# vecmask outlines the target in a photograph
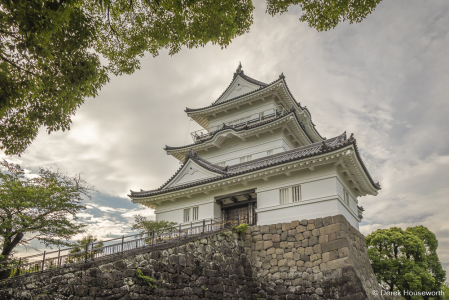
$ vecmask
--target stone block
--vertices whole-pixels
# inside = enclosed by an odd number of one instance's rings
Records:
[[[322,253],[321,246],[321,244],[316,244],[318,245],[313,246],[313,251],[315,254]]]
[[[281,267],[287,264],[287,259],[282,259],[278,261],[278,267]]]
[[[325,263],[329,261],[330,259],[330,254],[329,252],[325,252],[323,253],[322,254],[322,259],[323,263]]]
[[[296,253],[303,254],[305,253],[305,248],[303,247],[299,247],[297,248],[296,249]]]
[[[339,239],[337,240],[336,240],[321,244],[321,248],[323,252],[326,252],[342,248],[350,246],[348,245],[348,241],[345,239]]]
[[[282,231],[282,223],[277,223],[275,227],[277,229],[281,229]]]
[[[262,258],[267,256],[267,252],[264,250],[262,250],[260,251],[258,256]]]
[[[308,224],[308,220],[304,219],[305,220],[301,220],[300,223],[302,225],[307,226]]]
[[[292,229],[295,228],[299,225],[299,221],[297,220],[295,221],[291,221],[291,227]]]
[[[264,250],[264,241],[260,241],[256,242],[255,247],[256,252],[258,250]]]
[[[252,236],[252,240],[253,242],[257,242],[262,240],[262,236],[261,234],[257,234],[257,235]]]
[[[276,249],[273,247],[268,249],[267,248],[266,253],[267,255],[271,255],[271,254],[275,253]]]
[[[312,232],[310,231],[305,231],[304,233],[303,231],[304,238],[307,239],[312,236]]]
[[[313,231],[311,230],[315,229],[315,225],[312,223],[313,224],[308,224],[307,226],[307,230],[309,231]]]
[[[327,235],[331,233],[337,232],[342,230],[343,226],[340,222],[339,224],[334,224],[322,227],[318,230],[320,230],[320,235]]]
[[[288,230],[288,237],[294,237],[297,233],[296,229],[292,229]]]
[[[318,237],[316,236],[311,236],[309,239],[309,247],[312,247],[316,245],[317,243],[318,245]]]
[[[313,262],[308,261],[304,263],[304,266],[307,268],[312,268],[313,266]]]
[[[280,246],[278,247],[282,248],[286,248],[287,247],[287,243],[285,240],[284,242],[280,242]]]
[[[286,259],[293,259],[293,252],[291,252],[283,254],[283,258]]]
[[[271,267],[272,266],[277,266],[278,264],[278,260],[277,259],[274,259],[270,260]]]
[[[299,261],[296,261],[296,266],[301,267],[303,266],[305,262],[301,260],[297,260]]]
[[[319,238],[319,242],[320,244],[328,242],[328,235],[320,235]]]
[[[284,254],[284,251],[286,251],[282,248],[277,248],[275,251],[276,254]]]
[[[264,225],[260,227],[260,233],[265,234],[269,233],[270,232],[270,228],[269,225]]]
[[[313,253],[313,248],[311,247],[306,247],[305,250],[305,254],[308,255],[312,255]]]
[[[302,241],[302,245],[301,246],[305,248],[306,247],[308,247],[308,239],[306,239]]]
[[[296,228],[297,233],[299,233],[303,232],[307,230],[307,227],[303,225],[298,225]]]
[[[323,222],[322,218],[317,218],[316,220],[315,218],[314,226],[315,224],[315,228],[319,228],[323,227]]]
[[[322,259],[319,259],[313,262],[313,266],[317,266],[321,265],[322,261]]]
[[[280,236],[281,236],[281,241],[286,241],[288,236],[288,231],[283,231]]]
[[[313,229],[312,232],[312,236],[314,236],[318,237],[320,234],[320,233],[319,229]]]
[[[304,235],[301,233],[299,233],[295,235],[295,239],[298,241],[300,241],[304,240]]]
[[[283,254],[277,254],[276,257],[277,260],[279,260],[283,259]]]
[[[345,248],[338,249],[339,258],[348,257],[349,255],[349,248],[347,247],[343,247]]]
[[[261,268],[267,270],[271,268],[272,266],[270,262],[266,262],[262,264]]]
[[[310,261],[310,259],[309,255],[301,255],[301,260],[305,262]]]
[[[251,229],[251,234],[254,235],[259,233],[260,231],[260,226],[252,226]]]
[[[340,259],[332,260],[327,262],[326,265],[327,270],[331,270],[340,268],[344,267],[348,265],[348,258],[338,258]]]
[[[294,249],[295,243],[293,242],[287,242],[287,244],[286,248],[292,249],[293,247]]]
[[[269,225],[270,231],[272,229],[276,229],[276,224],[271,224]]]
[[[278,242],[282,241],[280,239],[280,235],[278,234],[272,234],[271,238],[272,236],[272,241],[274,242]]]
[[[328,270],[326,266],[326,262],[325,264],[324,262],[320,264],[320,271],[323,272]]]
[[[291,229],[291,223],[282,223],[282,229],[283,231],[287,231]]]
[[[269,234],[264,234],[263,236],[263,240],[267,241],[268,240],[272,240],[272,235],[268,233]]]
[[[330,260],[334,260],[339,258],[338,250],[333,250],[329,252],[330,254]]]
[[[288,259],[287,265],[288,267],[292,267],[296,266],[296,261],[293,259]]]
[[[273,247],[273,242],[271,241],[264,241],[263,250],[269,249],[269,248]]]
[[[317,260],[320,259],[321,259],[321,254],[312,254],[310,257],[310,261],[312,261],[312,262]]]
[[[326,217],[322,219],[323,223],[323,226],[328,226],[333,224],[333,221],[331,216],[327,217]]]

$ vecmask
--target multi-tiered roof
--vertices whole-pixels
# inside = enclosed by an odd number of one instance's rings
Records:
[[[186,108],[186,114],[207,130],[206,134],[196,137],[193,144],[176,147],[165,146],[164,151],[183,162],[181,166],[170,179],[159,188],[152,190],[131,191],[130,197],[136,202],[142,203],[151,207],[156,203],[181,197],[189,197],[198,193],[207,193],[211,190],[225,188],[230,185],[239,184],[247,185],[247,182],[260,179],[268,180],[269,177],[283,173],[289,176],[289,173],[303,169],[313,170],[318,166],[331,163],[340,168],[358,196],[370,194],[376,194],[380,187],[379,183],[373,181],[360,156],[354,136],[347,138],[346,133],[330,139],[326,139],[320,135],[313,124],[309,110],[296,101],[289,90],[283,74],[276,80],[268,84],[262,82],[245,75],[240,65],[234,74],[232,81],[220,97],[209,106],[196,109]],[[219,148],[230,135],[240,138],[243,142],[249,137],[281,127],[283,131],[286,127],[290,136],[299,146],[291,150],[233,165],[221,166],[213,163],[199,156],[197,152],[206,151],[210,148]],[[209,131],[209,122],[218,114],[242,107],[260,101],[264,101],[270,97],[287,110],[280,111],[253,121],[230,125],[223,124]],[[191,175],[199,170],[201,174],[193,181],[183,182],[182,177],[187,174]]]

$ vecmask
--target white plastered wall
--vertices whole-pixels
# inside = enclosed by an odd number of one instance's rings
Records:
[[[351,198],[349,207],[344,203],[343,186],[334,167],[330,166],[317,167],[313,172],[307,169],[295,172],[289,177],[284,174],[274,177],[270,177],[268,181],[259,180],[251,182],[246,186],[241,185],[231,186],[226,190],[215,190],[207,194],[198,194],[188,198],[179,198],[174,201],[165,201],[158,205],[155,212],[157,220],[165,220],[183,223],[183,212],[185,208],[199,207],[199,220],[221,217],[220,205],[214,203],[214,197],[222,195],[255,188],[257,195],[257,216],[259,225],[287,222],[295,220],[308,219],[320,217],[332,216],[340,214],[344,215],[353,226],[358,229],[359,225],[357,218],[357,203]],[[293,203],[280,204],[279,189],[289,187],[291,197],[291,186],[301,185],[301,201]]]
[[[248,137],[244,143],[239,137],[234,137],[228,140],[219,148],[213,148],[206,151],[199,151],[198,155],[212,163],[217,164],[225,162],[226,165],[232,165],[240,163],[240,158],[250,155],[252,156],[252,160],[266,156],[269,150],[272,150],[274,154],[286,151],[291,149],[294,147],[290,141],[280,129],[271,132],[260,133],[259,137],[256,136]]]

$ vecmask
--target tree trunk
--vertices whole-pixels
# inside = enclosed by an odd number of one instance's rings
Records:
[[[24,236],[24,234],[20,232],[20,233],[16,234],[13,240],[9,240],[5,239],[3,248],[1,253],[2,257],[0,257],[0,269],[4,268],[11,267],[11,265],[3,264],[2,262],[8,261],[9,257],[9,256],[12,251],[18,244],[21,241]],[[10,277],[11,270],[6,270],[4,271],[0,271],[0,280],[2,279],[6,279]]]

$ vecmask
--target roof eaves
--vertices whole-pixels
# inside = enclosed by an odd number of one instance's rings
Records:
[[[346,133],[328,140],[297,148],[287,151],[288,152],[300,151],[309,149],[315,151],[309,151],[304,154],[297,157],[292,157],[288,158],[285,151],[284,152],[260,159],[232,166],[227,170],[226,174],[219,176],[198,181],[161,190],[161,188],[157,190],[137,192],[131,192],[130,197],[147,197],[196,186],[234,176],[281,164],[322,154],[340,149],[351,144],[354,145],[356,155],[362,167],[366,173],[370,181],[376,189],[380,189],[379,183],[375,183],[369,173],[361,158],[356,145],[356,141],[352,134],[349,139],[346,139]],[[267,160],[276,156],[285,156],[285,159],[271,163],[261,164],[258,166],[233,173],[232,170],[243,165],[250,165],[260,161]],[[332,142],[338,139],[337,143],[333,146]]]

